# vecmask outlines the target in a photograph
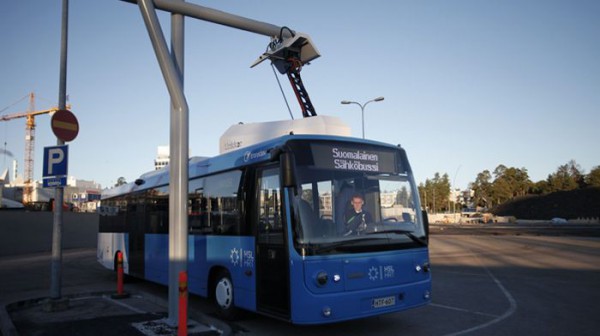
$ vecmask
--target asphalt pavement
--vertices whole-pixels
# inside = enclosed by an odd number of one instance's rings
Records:
[[[145,293],[136,294],[120,299],[114,299],[110,293],[84,293],[76,295],[69,295],[62,298],[60,304],[66,307],[53,311],[49,310],[54,304],[47,299],[40,299],[26,300],[11,304],[6,307],[10,320],[2,321],[8,325],[4,329],[8,335],[44,335],[53,336],[76,335],[177,335],[178,329],[169,321],[164,303],[160,300]],[[189,320],[187,326],[189,335],[220,335],[224,332],[205,320],[200,323],[195,320]]]
[[[163,298],[148,292],[143,288],[144,282],[125,283],[125,292],[130,295],[123,298],[116,298],[116,275],[97,264],[94,266],[95,250],[89,249],[68,250],[63,253],[63,276],[61,296],[60,300],[49,300],[50,257],[47,253],[0,258],[1,289],[0,296],[0,329],[3,336],[28,335],[61,335],[177,335],[177,328],[168,318],[168,302]],[[215,319],[195,311],[190,311],[187,328],[189,335],[226,335],[230,333],[228,326]]]
[[[596,316],[600,308],[600,243],[595,226],[585,226],[586,235],[580,235],[575,227],[561,228],[575,230],[564,235],[546,227],[482,226],[473,225],[468,227],[433,227],[430,248],[433,277],[433,303],[427,307],[377,317],[321,326],[295,326],[285,322],[254,314],[234,323],[226,323],[213,317],[209,300],[190,296],[190,321],[197,322],[189,327],[190,335],[215,335],[219,334],[258,335],[395,335],[400,333],[414,335],[572,335],[596,335],[600,325]],[[167,315],[166,291],[164,287],[141,281],[126,282],[125,289],[132,296],[118,301],[111,296],[116,290],[116,275],[98,264],[95,259],[96,250],[90,248],[63,251],[62,296],[68,300],[68,310],[49,312],[45,310],[50,287],[50,253],[0,257],[0,320],[3,336],[24,335],[175,335],[177,331],[164,322]]]
[[[528,236],[555,236],[600,237],[600,224],[585,224],[563,223],[554,224],[548,221],[538,221],[540,222],[518,223],[493,223],[485,224],[481,223],[477,224],[471,223],[430,224],[430,234],[435,235],[439,234],[444,235],[501,235]]]

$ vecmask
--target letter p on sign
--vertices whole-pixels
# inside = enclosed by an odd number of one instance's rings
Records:
[[[68,159],[68,146],[66,145],[61,146],[45,147],[44,150],[43,177],[56,176],[62,176],[67,175]]]

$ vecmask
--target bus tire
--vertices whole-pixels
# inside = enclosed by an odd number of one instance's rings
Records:
[[[234,289],[230,274],[225,270],[219,270],[216,275],[214,283],[212,287],[213,289],[213,295],[217,311],[217,315],[228,320],[233,320],[237,318],[240,310],[234,306]]]

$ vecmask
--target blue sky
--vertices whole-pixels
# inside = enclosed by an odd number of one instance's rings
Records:
[[[484,169],[494,170],[498,164],[527,169],[532,180],[539,181],[573,158],[588,172],[600,162],[600,1],[351,1],[305,1],[301,2],[281,1],[188,1],[277,25],[284,25],[310,35],[323,55],[302,70],[302,77],[318,114],[338,116],[351,126],[354,136],[361,137],[360,107],[340,104],[341,100],[365,101],[381,95],[386,100],[368,105],[365,114],[366,137],[405,147],[419,183],[439,172],[448,174],[456,187],[464,188]],[[79,137],[69,144],[69,174],[109,186],[122,176],[131,181],[152,168],[158,146],[168,144],[169,98],[138,7],[116,0],[91,1],[70,0],[70,12],[67,92],[80,124]],[[190,145],[192,155],[216,156],[219,136],[232,124],[286,119],[290,118],[273,74],[266,62],[251,70],[249,66],[265,49],[269,38],[192,19],[186,19],[185,89],[190,109]],[[0,110],[33,91],[37,94],[36,109],[45,109],[58,104],[58,89],[61,0],[7,0],[0,2]],[[0,146],[15,155],[22,173],[25,129],[23,119],[0,123]],[[41,180],[43,147],[57,143],[50,128],[50,116],[37,117],[34,177]],[[301,112],[284,77],[280,77],[296,118]],[[27,110],[27,100],[2,111],[0,115]],[[12,158],[0,154],[0,171],[11,165]],[[160,17],[168,40],[170,19],[164,12]]]

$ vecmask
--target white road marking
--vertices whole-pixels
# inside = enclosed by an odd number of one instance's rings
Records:
[[[503,320],[507,318],[513,314],[517,310],[517,305],[516,301],[509,291],[508,291],[500,281],[500,280],[495,277],[488,268],[484,266],[481,262],[478,257],[473,251],[469,250],[475,258],[494,282],[504,295],[509,303],[509,308],[501,315],[492,320],[477,326],[476,326],[456,332],[444,335],[445,336],[454,336],[463,335],[468,333],[486,328]]]
[[[107,296],[104,296],[103,298],[116,304],[131,310],[132,311],[133,311],[140,314],[145,314],[149,312],[144,311],[129,305],[124,303],[123,302],[118,300],[114,300]]]
[[[432,303],[431,302],[430,306],[451,310],[469,313],[479,315],[491,317],[498,317],[498,315],[487,313],[469,310],[467,309],[455,307],[444,305]]]

